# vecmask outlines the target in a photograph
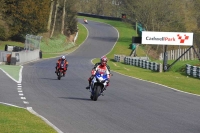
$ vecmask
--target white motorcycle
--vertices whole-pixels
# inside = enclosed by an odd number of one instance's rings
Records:
[[[91,100],[97,101],[98,98],[102,93],[105,89],[106,86],[108,82],[107,74],[101,74],[97,71],[91,83],[90,87],[91,97],[90,95]]]

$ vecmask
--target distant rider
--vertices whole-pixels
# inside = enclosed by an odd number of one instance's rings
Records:
[[[97,71],[99,71],[107,74],[108,78],[108,81],[107,86],[109,86],[110,78],[110,68],[107,64],[107,57],[106,56],[102,56],[100,60],[101,62],[95,64],[95,65],[91,72],[92,75],[90,76],[88,80],[89,82],[89,86],[85,88],[88,89],[89,89],[91,84],[92,79],[93,79],[96,72]]]
[[[65,76],[68,66],[68,62],[65,57],[66,56],[60,56],[62,57],[58,59],[56,65],[55,69],[56,68],[55,74],[56,72],[57,74],[59,67],[60,69],[60,66],[63,62],[64,66],[64,72],[63,76]]]
[[[84,18],[84,23],[89,23],[86,21],[88,20]]]

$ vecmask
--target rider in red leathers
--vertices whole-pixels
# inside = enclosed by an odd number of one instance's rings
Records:
[[[97,71],[99,71],[103,73],[106,73],[108,77],[108,81],[107,86],[109,86],[110,79],[109,81],[110,77],[110,72],[109,68],[108,70],[109,66],[107,66],[107,58],[108,57],[105,56],[101,57],[101,62],[97,64],[94,65],[96,66],[92,69],[91,74],[92,74],[88,80],[89,82],[89,86],[85,88],[88,89],[89,89],[91,84],[92,79],[93,79],[96,72]]]
[[[56,70],[55,73],[59,72],[58,71],[58,67],[59,68],[61,63],[64,62],[64,72],[63,76],[65,76],[68,66],[68,62],[65,57],[66,56],[63,56],[57,60],[56,67],[55,66]]]

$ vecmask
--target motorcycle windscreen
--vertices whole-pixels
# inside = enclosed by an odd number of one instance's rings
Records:
[[[97,80],[100,82],[105,82],[106,79],[107,81],[107,74],[106,73],[102,73],[102,74],[97,71],[95,75]]]
[[[64,61],[61,61],[60,68],[64,68]]]

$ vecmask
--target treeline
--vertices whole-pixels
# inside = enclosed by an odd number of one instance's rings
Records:
[[[10,39],[18,41],[23,41],[25,37],[26,34],[32,34],[36,35],[40,33],[48,32],[49,33],[49,37],[51,37],[55,34],[64,34],[68,36],[75,33],[77,30],[77,23],[76,16],[77,12],[75,8],[74,7],[75,3],[74,2],[76,1],[64,0],[0,0],[0,40],[6,40]]]
[[[94,14],[101,15],[116,17],[122,17],[122,14],[126,14],[126,17],[133,25],[134,28],[136,23],[141,23],[144,28],[148,31],[155,31],[178,32],[194,32],[194,45],[200,47],[200,36],[199,38],[200,32],[200,0],[79,0],[79,3],[77,3],[77,8],[79,12],[90,13]],[[163,47],[158,45],[149,45],[144,47],[147,49],[156,50],[158,53],[163,51]],[[170,46],[169,49],[174,49],[175,46]]]

